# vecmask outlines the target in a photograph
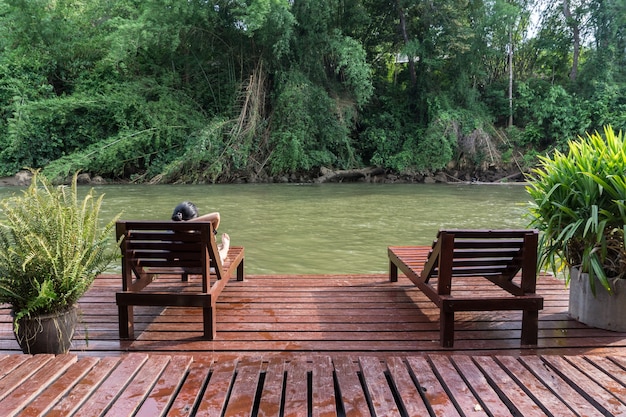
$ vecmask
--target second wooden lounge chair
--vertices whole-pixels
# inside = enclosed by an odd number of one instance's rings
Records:
[[[525,345],[536,345],[538,338],[538,313],[543,307],[543,298],[535,293],[536,287],[537,254],[538,234],[537,230],[441,230],[431,248],[414,246],[397,246],[387,248],[390,262],[390,281],[398,281],[398,268],[440,309],[440,344],[445,347],[452,347],[454,343],[454,316],[456,311],[478,311],[523,310],[521,343]],[[468,282],[475,282],[476,278],[486,278],[502,290],[499,295],[478,293],[479,287],[472,288]],[[455,294],[453,281],[463,279],[464,288]]]
[[[134,317],[133,306],[168,306],[201,307],[203,311],[203,324],[204,338],[213,339],[216,335],[216,303],[219,295],[235,271],[238,281],[244,280],[244,247],[230,247],[226,259],[221,262],[211,223],[198,221],[189,222],[161,221],[117,221],[116,232],[122,255],[122,291],[115,294],[119,312],[119,328],[120,338],[134,338]],[[159,275],[180,275],[182,281],[177,285],[151,290],[145,288],[160,276]],[[190,275],[200,275],[201,285],[187,285]]]

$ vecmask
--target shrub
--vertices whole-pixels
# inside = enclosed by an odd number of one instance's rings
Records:
[[[609,279],[626,277],[626,252],[624,248],[624,236],[626,220],[626,145],[621,131],[616,135],[611,126],[606,126],[602,137],[598,132],[569,142],[569,150],[566,154],[556,150],[552,157],[540,156],[540,166],[532,170],[527,188],[531,198],[531,225],[543,232],[540,239],[541,247],[540,266],[549,266],[555,272],[563,267],[577,266],[590,277],[591,288],[595,291],[594,277],[598,278],[601,284],[610,292]]]
[[[19,196],[7,198],[0,203],[5,218],[0,225],[0,303],[12,304],[16,324],[19,318],[64,311],[72,307],[90,286],[96,276],[104,270],[117,255],[107,244],[112,233],[116,218],[107,223],[103,228],[100,224],[99,212],[103,196],[96,198],[91,189],[81,201],[78,196],[76,174],[71,187],[53,187],[47,179],[35,172],[30,186]]]

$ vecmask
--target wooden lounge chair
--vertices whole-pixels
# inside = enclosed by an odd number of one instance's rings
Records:
[[[398,268],[423,292],[440,308],[440,342],[443,347],[452,347],[454,343],[454,314],[458,311],[478,311],[523,310],[521,343],[525,345],[536,345],[538,338],[538,313],[543,307],[543,297],[536,294],[536,279],[538,232],[534,230],[441,230],[431,247],[404,246],[388,247],[388,253],[390,264],[390,282],[398,281]],[[497,286],[498,291],[482,291],[477,284],[484,277]],[[455,282],[462,281],[462,288],[455,287]]]
[[[134,338],[134,321],[133,306],[170,306],[201,307],[203,311],[203,322],[204,338],[213,339],[216,335],[216,301],[235,270],[238,281],[244,280],[244,249],[240,247],[230,247],[227,258],[221,263],[211,222],[139,221],[118,221],[116,225],[116,233],[122,253],[122,291],[115,294],[119,312],[119,330],[120,338]],[[181,275],[181,284],[152,291],[145,288],[161,275]],[[198,275],[201,279],[201,285],[190,285],[189,275]]]

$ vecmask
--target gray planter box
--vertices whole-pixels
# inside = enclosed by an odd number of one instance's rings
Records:
[[[611,286],[614,294],[609,294],[605,288],[597,281],[595,287],[596,292],[595,297],[590,287],[588,274],[584,273],[581,274],[578,269],[572,267],[571,272],[569,303],[569,313],[571,317],[587,325],[594,327],[613,331],[626,332],[626,279],[618,279],[611,281]]]

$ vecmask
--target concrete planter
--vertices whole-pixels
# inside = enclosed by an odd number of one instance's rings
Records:
[[[572,268],[571,273],[569,301],[569,315],[573,318],[587,325],[594,327],[613,331],[626,332],[626,279],[619,279],[610,281],[612,286],[613,294],[609,294],[598,281],[595,286],[596,292],[595,298],[590,287],[588,274],[582,273],[576,268]]]

